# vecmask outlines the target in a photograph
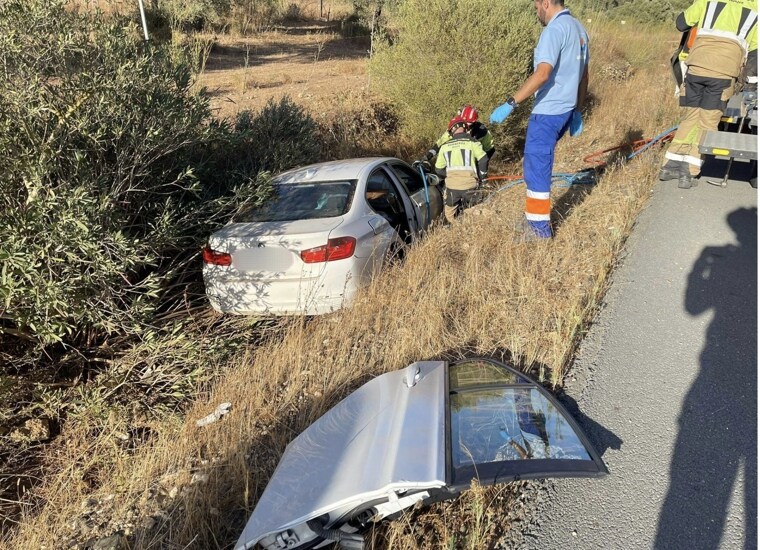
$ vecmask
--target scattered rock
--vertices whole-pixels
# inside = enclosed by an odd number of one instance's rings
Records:
[[[127,538],[121,534],[115,534],[110,536],[99,539],[92,543],[85,546],[86,550],[128,550]]]
[[[209,477],[207,473],[205,473],[198,472],[193,474],[190,483],[192,485],[200,483],[204,483],[208,481]]]
[[[232,405],[228,402],[219,404],[213,412],[206,416],[196,421],[196,425],[199,427],[205,426],[215,422],[230,411]]]

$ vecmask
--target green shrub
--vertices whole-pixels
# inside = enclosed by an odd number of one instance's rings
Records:
[[[229,28],[234,32],[238,34],[245,35],[263,30],[281,17],[282,9],[282,3],[278,0],[234,0],[231,11],[231,15],[227,17]]]
[[[246,159],[249,170],[277,172],[295,166],[312,163],[319,159],[321,154],[320,140],[317,136],[317,125],[311,116],[286,96],[278,102],[271,99],[257,116],[248,110],[238,114],[235,123],[235,131],[244,137],[240,142],[239,156]]]
[[[625,20],[632,23],[637,22],[645,23],[651,25],[663,24],[674,27],[676,16],[692,3],[688,0],[630,0],[621,3],[617,6],[608,10],[609,17],[615,20]]]
[[[205,27],[219,25],[225,16],[230,12],[231,6],[230,0],[159,0],[158,8],[169,20],[172,28],[186,30],[192,29],[199,30]]]
[[[212,120],[206,95],[192,93],[192,66],[172,57],[171,51],[157,46],[145,51],[132,22],[115,21],[98,14],[86,16],[69,9],[64,0],[12,0],[0,4],[0,175],[0,348],[22,349],[9,341],[35,343],[39,346],[60,342],[70,346],[92,346],[115,334],[123,345],[125,336],[140,334],[156,320],[156,316],[201,295],[198,251],[210,232],[226,222],[243,201],[261,201],[268,191],[268,178],[258,170],[287,168],[306,159],[313,160],[317,141],[311,119],[287,102],[268,108],[245,129]],[[265,138],[256,140],[261,156],[253,165],[242,152],[254,142],[253,135]]]
[[[480,109],[482,118],[515,91],[532,70],[532,51],[541,28],[532,7],[519,0],[506,0],[494,3],[486,0],[406,0],[390,22],[395,29],[393,43],[379,44],[369,66],[373,87],[390,100],[398,110],[405,133],[411,138],[432,140],[438,137],[446,127],[448,121],[464,103],[471,103]],[[526,108],[509,121],[508,130],[520,134]]]

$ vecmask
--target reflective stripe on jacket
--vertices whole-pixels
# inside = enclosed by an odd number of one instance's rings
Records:
[[[470,132],[471,137],[479,141],[484,151],[488,152],[494,147],[493,138],[491,133],[484,124],[478,121],[472,124]],[[453,139],[451,135],[447,130],[440,137],[430,151],[437,154],[442,145]]]
[[[758,17],[756,0],[698,0],[683,12],[686,23],[690,26],[698,26],[697,37],[706,36],[731,40],[736,42],[742,47],[744,54],[757,48],[757,29]]]
[[[488,158],[480,142],[473,139],[468,132],[456,135],[440,147],[435,167],[438,175],[446,179],[446,186],[450,189],[461,190],[477,188],[479,180],[487,176]]]

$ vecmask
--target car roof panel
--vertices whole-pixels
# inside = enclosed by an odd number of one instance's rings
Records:
[[[273,178],[273,184],[282,184],[306,182],[336,181],[343,180],[359,180],[365,173],[384,162],[397,161],[400,160],[392,157],[368,157],[324,162],[297,168],[281,173]]]

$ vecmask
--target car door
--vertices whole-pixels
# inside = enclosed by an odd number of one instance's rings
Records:
[[[443,361],[418,361],[401,370],[385,373],[367,382],[322,416],[289,444],[236,545],[236,550],[248,550],[258,544],[266,550],[308,550],[331,540],[344,540],[362,548],[361,532],[375,522],[412,507],[454,498],[476,479],[484,486],[524,479],[559,477],[600,477],[608,474],[607,468],[574,419],[548,391],[522,373],[504,363],[486,358],[471,358],[449,364]]]
[[[419,232],[420,221],[409,194],[389,167],[384,164],[375,169],[367,179],[367,190],[376,189],[383,192],[383,196],[374,203],[368,200],[371,207],[376,211],[385,215],[404,241],[408,242],[410,237],[416,237]]]
[[[421,232],[427,230],[433,221],[434,221],[443,213],[443,201],[441,192],[438,186],[428,184],[427,193],[421,175],[403,162],[393,162],[388,165],[396,177],[407,192],[410,198],[418,220]]]
[[[357,198],[370,208],[374,215],[368,216],[367,221],[373,233],[373,238],[357,242],[356,256],[369,258],[368,267],[368,273],[373,274],[377,272],[392,252],[392,247],[401,248],[407,229],[407,209],[404,205],[402,193],[387,171],[380,166],[372,171],[365,181],[357,190]]]

